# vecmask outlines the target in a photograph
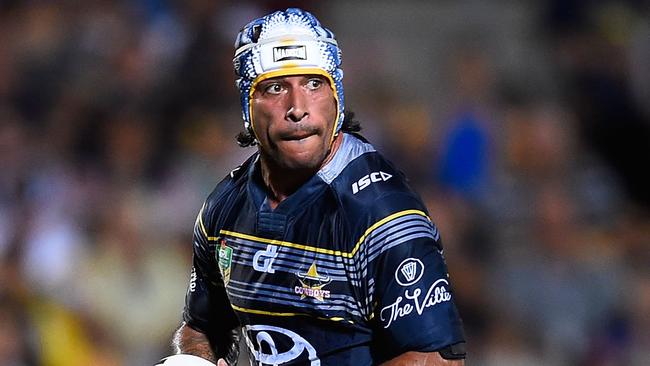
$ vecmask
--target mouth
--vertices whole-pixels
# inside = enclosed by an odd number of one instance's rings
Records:
[[[306,139],[310,137],[318,134],[318,131],[312,130],[308,131],[297,131],[285,134],[281,136],[281,140],[286,141],[298,141]]]
[[[311,134],[298,134],[300,135],[295,135],[287,136],[282,139],[284,141],[301,141],[313,135]]]

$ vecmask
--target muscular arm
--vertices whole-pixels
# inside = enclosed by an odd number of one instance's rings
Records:
[[[174,353],[179,354],[189,354],[201,357],[210,361],[216,364],[216,358],[212,350],[208,339],[206,335],[189,327],[184,321],[175,334],[172,343],[174,349]]]
[[[464,366],[464,360],[447,360],[441,357],[438,352],[406,352],[382,364],[381,366]]]

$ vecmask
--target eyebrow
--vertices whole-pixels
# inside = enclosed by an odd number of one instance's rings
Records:
[[[298,75],[283,75],[270,78],[264,80],[259,82],[259,84],[261,84],[269,82],[276,82],[284,79],[290,77],[301,77],[309,79],[313,78],[328,79],[324,76],[319,74],[300,74]]]

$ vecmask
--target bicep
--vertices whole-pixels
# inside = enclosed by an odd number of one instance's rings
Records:
[[[388,361],[381,364],[381,366],[464,366],[464,360],[461,359],[457,360],[451,360],[445,359],[437,352],[406,352]]]

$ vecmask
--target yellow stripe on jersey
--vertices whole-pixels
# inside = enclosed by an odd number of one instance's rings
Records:
[[[300,313],[278,312],[273,312],[261,310],[244,308],[231,304],[232,310],[248,313],[261,315],[278,316],[311,316],[310,314]],[[339,322],[340,321],[346,321],[350,323],[354,324],[354,322],[341,317],[335,317],[327,318],[317,317],[317,319],[333,321]]]
[[[196,222],[199,224],[201,231],[205,237],[208,241],[215,241],[219,238],[213,236],[209,236],[205,227],[202,220],[202,217],[205,206],[205,204],[204,204],[201,209],[197,217]]]
[[[376,229],[386,223],[399,217],[411,214],[415,214],[423,216],[430,220],[428,216],[422,211],[412,209],[414,210],[406,210],[395,213],[384,218],[369,227],[359,239],[351,252],[343,252],[338,250],[334,250],[322,248],[273,239],[264,238],[242,233],[225,230],[220,230],[220,234],[253,241],[269,244],[293,248],[307,251],[347,258],[352,258],[360,248],[362,242]],[[212,239],[208,240],[216,240],[216,238]]]
[[[322,254],[326,254],[338,256],[348,257],[350,253],[346,253],[339,251],[311,246],[293,243],[274,239],[263,238],[247,234],[239,233],[225,230],[221,230],[220,234],[226,235],[239,238],[244,239],[250,240],[267,244],[271,244],[286,247],[294,248],[318,253]]]
[[[422,211],[418,210],[411,209],[413,210],[404,210],[388,216],[369,227],[357,242],[351,253],[351,256],[354,255],[359,248],[361,244],[366,238],[368,236],[376,229],[382,225],[390,221],[399,217],[411,214],[417,214],[426,217],[430,222],[430,218]]]

